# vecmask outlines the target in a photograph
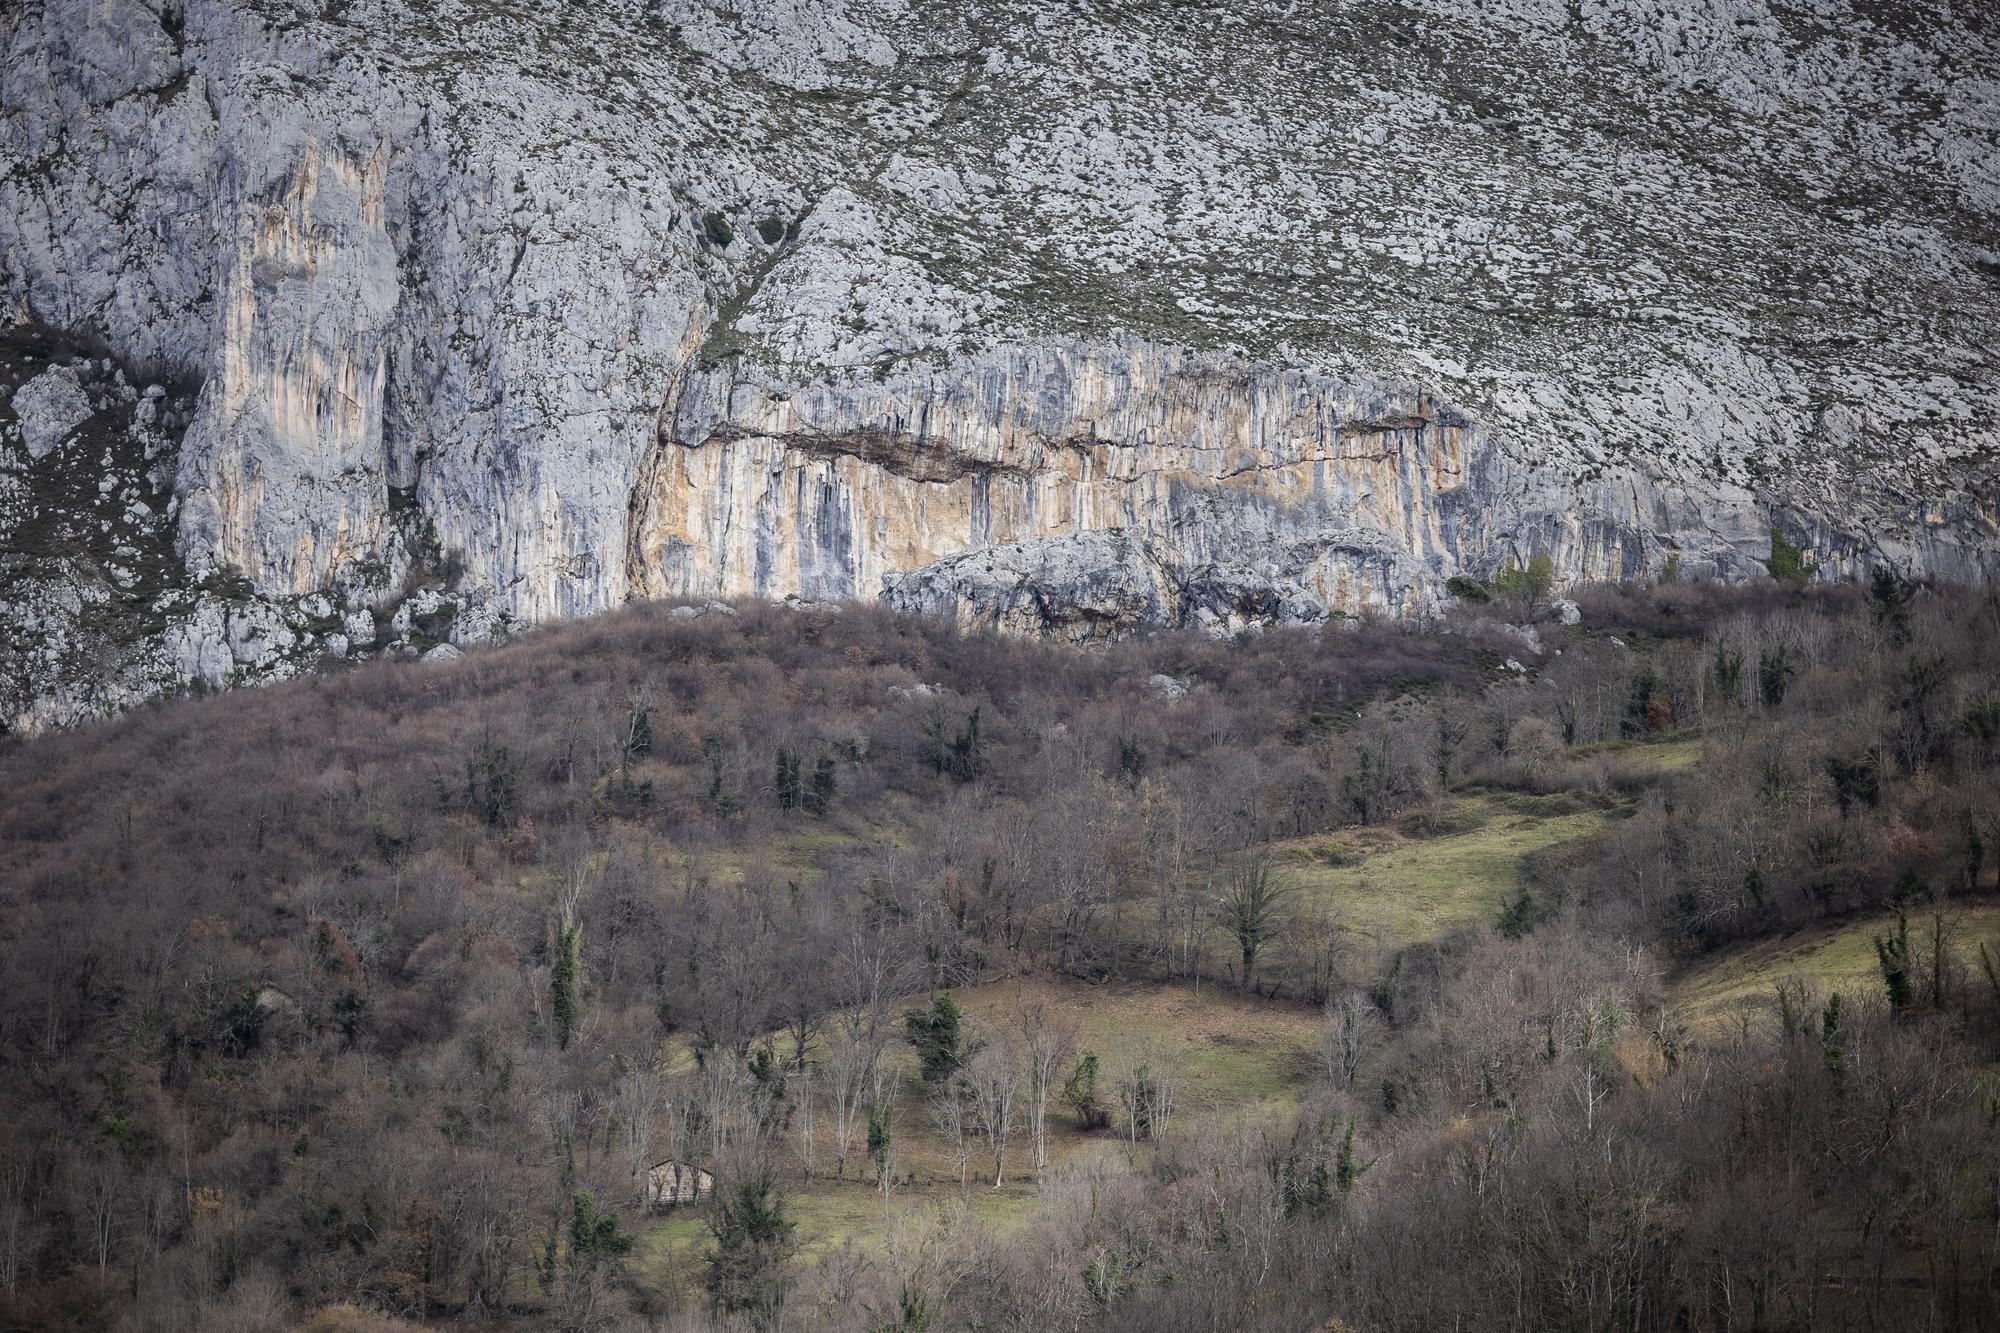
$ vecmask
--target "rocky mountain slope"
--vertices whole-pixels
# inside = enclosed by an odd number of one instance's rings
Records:
[[[0,267],[10,333],[0,359],[0,714],[16,726],[60,722],[164,690],[291,673],[328,655],[425,650],[638,597],[874,597],[1009,628],[1085,639],[1149,620],[1217,626],[1435,607],[1447,578],[1546,551],[1566,579],[1660,570],[1758,575],[1775,525],[1835,575],[1887,558],[1912,571],[1974,576],[1999,562],[2000,25],[1982,5],[1837,0],[1368,0],[1253,4],[756,0],[569,5],[558,0],[17,0],[0,13]]]

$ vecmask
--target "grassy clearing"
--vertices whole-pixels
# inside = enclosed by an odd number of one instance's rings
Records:
[[[1090,986],[1078,982],[1013,982],[955,990],[970,1036],[992,1036],[1009,1026],[1023,1003],[1036,1002],[1079,1023],[1079,1049],[1096,1052],[1101,1062],[1100,1094],[1115,1106],[1117,1081],[1142,1061],[1173,1071],[1180,1090],[1176,1115],[1187,1119],[1292,1105],[1311,1077],[1318,1018],[1309,1008],[1249,1000],[1223,988],[1146,985]],[[869,1179],[866,1160],[850,1161],[846,1179],[834,1179],[831,1126],[818,1146],[821,1175],[806,1183],[793,1140],[782,1149],[787,1197],[802,1251],[809,1259],[850,1240],[862,1249],[881,1250],[903,1229],[937,1208],[968,1208],[973,1217],[1003,1232],[1029,1224],[1037,1201],[1030,1148],[1024,1133],[1007,1147],[1005,1185],[993,1190],[991,1160],[982,1141],[973,1143],[964,1187],[946,1139],[933,1127],[915,1052],[899,1040],[888,1053],[898,1080],[890,1195],[886,1200]],[[637,1267],[656,1283],[698,1281],[700,1258],[709,1246],[708,1208],[684,1209],[638,1226]],[[1081,1133],[1063,1108],[1050,1107],[1049,1146],[1052,1167],[1125,1154],[1128,1145],[1111,1133]],[[1026,1131],[1025,1106],[1017,1111],[1017,1123]],[[914,1007],[929,998],[920,994],[904,1001]]]
[[[1279,844],[1277,850],[1300,888],[1301,908],[1332,911],[1347,929],[1389,951],[1466,927],[1492,923],[1519,886],[1523,861],[1539,850],[1599,833],[1614,815],[1616,801],[1582,795],[1474,792],[1401,822]],[[1024,1004],[1035,1002],[1077,1021],[1080,1049],[1099,1055],[1101,1097],[1115,1108],[1118,1082],[1142,1062],[1174,1071],[1181,1122],[1251,1117],[1292,1106],[1313,1077],[1319,1016],[1307,1007],[1247,999],[1223,986],[1011,981],[953,991],[972,1037],[1005,1031]],[[939,1209],[960,1209],[1002,1232],[1031,1224],[1037,1201],[1026,1134],[1008,1148],[1005,1184],[992,1189],[992,1165],[983,1143],[973,1142],[964,1185],[945,1137],[933,1127],[915,1052],[899,1040],[887,1056],[898,1073],[891,1191],[886,1200],[869,1180],[866,1159],[850,1160],[845,1179],[833,1178],[832,1126],[826,1126],[817,1149],[820,1175],[807,1183],[793,1140],[782,1149],[788,1201],[804,1256],[822,1256],[845,1243],[877,1252]],[[709,1239],[707,1208],[649,1220],[640,1229],[638,1267],[661,1284],[696,1283]],[[1129,1146],[1114,1133],[1084,1134],[1061,1107],[1050,1108],[1051,1167],[1126,1156]],[[775,869],[807,870],[829,849],[861,842],[855,831],[824,825],[795,829],[761,855],[762,864]],[[1623,747],[1668,771],[1699,759],[1699,741]],[[728,877],[742,874],[748,859],[717,866]],[[927,1002],[916,994],[891,1011]],[[869,837],[894,837],[894,830],[869,829]]]
[[[1634,772],[1663,775],[1686,771],[1696,766],[1703,756],[1704,742],[1699,736],[1666,740],[1646,741],[1633,740],[1611,741],[1575,747],[1571,753],[1578,758],[1609,756],[1615,758],[1621,767]]]
[[[976,1030],[990,1030],[1006,1023],[1022,1002],[1037,999],[1075,1014],[1081,1022],[1079,1045],[1099,1054],[1107,1084],[1141,1060],[1163,1061],[1179,1073],[1185,1089],[1183,1108],[1198,1112],[1269,1100],[1288,1101],[1308,1079],[1317,1033],[1317,1015],[1305,1007],[1247,999],[1221,986],[1093,985],[1058,983],[1002,983],[954,993]]]
[[[1657,774],[1668,774],[1682,772],[1692,769],[1702,760],[1705,743],[1699,738],[1625,745],[1616,751],[1619,760],[1629,767]]]
[[[1293,875],[1309,907],[1329,911],[1351,932],[1387,950],[1405,947],[1467,926],[1492,923],[1519,885],[1522,862],[1534,851],[1601,832],[1611,817],[1610,812],[1574,798],[1478,794],[1447,802],[1444,827],[1467,827],[1466,832],[1414,839],[1387,828],[1370,828],[1342,836],[1341,847],[1361,853],[1358,863],[1328,865],[1328,859],[1345,859],[1337,848],[1331,857],[1314,853],[1322,838],[1282,844]]]
[[[1697,1031],[1731,1025],[1746,1016],[1776,1011],[1775,987],[1787,978],[1802,978],[1823,993],[1839,990],[1848,996],[1880,1000],[1884,994],[1874,940],[1894,928],[1894,913],[1882,913],[1757,942],[1701,960],[1684,970],[1672,984],[1671,993]],[[1966,906],[1950,906],[1946,913],[1953,955],[1978,978],[1978,944],[2000,942],[2000,904],[1984,902]],[[1920,940],[1928,944],[1930,925],[1929,911],[1917,911],[1909,916],[1913,953]]]
[[[720,847],[703,852],[705,869],[721,883],[738,883],[753,869],[794,877],[810,875],[821,867],[827,853],[883,845],[900,848],[909,845],[901,826],[889,821],[866,822],[856,819],[835,818],[824,821],[802,821],[751,847]]]

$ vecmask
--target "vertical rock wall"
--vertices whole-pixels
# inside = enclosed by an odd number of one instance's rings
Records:
[[[1217,627],[1436,605],[1448,577],[1547,552],[1565,580],[1657,571],[1757,577],[1777,525],[1837,576],[1883,561],[1955,578],[1989,573],[2000,549],[1992,328],[1999,103],[1974,95],[2000,67],[2000,37],[1951,13],[1884,27],[1870,5],[1732,2],[1692,27],[1653,0],[1501,6],[1428,0],[1421,43],[1400,0],[1317,7],[1254,0],[1231,25],[1171,5],[1116,12],[1070,0],[1030,0],[1039,45],[1021,51],[983,6],[882,0],[644,0],[440,8],[400,0],[17,0],[0,13],[0,308],[22,343],[0,411],[0,716],[40,726],[193,684],[269,679],[338,655],[416,652],[641,596],[867,596],[1014,631],[1092,638],[1143,622]],[[97,516],[98,485],[132,503],[87,541],[41,540]],[[1938,115],[1889,95],[1930,79],[1960,90]],[[57,412],[70,372],[89,379],[95,427]]]

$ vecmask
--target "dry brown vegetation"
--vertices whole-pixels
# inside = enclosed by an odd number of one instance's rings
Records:
[[[1221,643],[1172,634],[1088,652],[955,633],[867,608],[678,616],[654,605],[536,633],[447,665],[381,664],[259,691],[165,704],[66,735],[0,743],[0,1285],[10,1325],[396,1328],[398,1321],[536,1326],[1211,1327],[1981,1327],[2000,1317],[1992,1102],[1982,1080],[2000,1000],[1970,932],[1930,940],[1931,904],[1994,892],[2000,607],[1988,592],[1880,589],[1604,589],[1586,595],[1582,627],[1539,626],[1549,652],[1524,676],[1499,667],[1525,650],[1495,619],[1286,631]],[[1878,977],[1832,996],[1788,983],[1767,1021],[1690,1029],[1674,988],[1688,961],[1798,929],[1860,919],[1891,936]],[[657,1223],[641,1207],[644,1167],[671,1155],[713,1165],[723,1199]],[[903,1011],[950,990],[964,997],[961,1062],[925,1080]],[[1085,1051],[1101,1057],[1097,1119],[1063,1093]],[[841,1242],[866,1197],[911,1200]],[[1909,942],[1900,995],[1886,1003],[1896,930]]]

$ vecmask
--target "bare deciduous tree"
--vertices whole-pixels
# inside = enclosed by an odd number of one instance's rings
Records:
[[[1021,1063],[1012,1041],[1003,1038],[988,1044],[976,1053],[963,1072],[978,1130],[987,1142],[994,1169],[994,1189],[1004,1184],[1004,1157],[1008,1139],[1012,1131],[1015,1105],[1022,1079]]]
[[[1353,1086],[1358,1066],[1370,1034],[1377,1022],[1375,1007],[1361,992],[1351,990],[1327,1002],[1321,1021],[1321,1055],[1324,1068],[1333,1086],[1345,1090]]]
[[[647,1170],[655,1160],[653,1139],[655,1116],[660,1104],[661,1082],[659,1074],[646,1063],[632,1063],[619,1080],[617,1089],[619,1130],[623,1137],[628,1171],[635,1197],[643,1198]]]
[[[1256,962],[1266,943],[1281,930],[1284,912],[1292,893],[1292,885],[1268,855],[1240,855],[1225,869],[1219,912],[1223,924],[1238,943],[1242,968],[1238,982],[1244,991],[1254,991]]]
[[[965,1186],[969,1165],[970,1151],[967,1133],[971,1092],[962,1073],[954,1075],[932,1086],[929,1096],[929,1103],[932,1125],[941,1137],[956,1171],[961,1188]]]
[[[900,969],[894,943],[885,932],[856,927],[843,944],[841,978],[846,990],[846,1006],[833,1015],[827,1035],[826,1085],[833,1104],[837,1174],[843,1175],[851,1153],[865,1127],[866,1107],[879,1090],[883,1078],[882,1057],[891,1039],[883,1010]]]
[[[1071,1012],[1052,1009],[1039,999],[1021,1004],[1014,1017],[1026,1074],[1030,1133],[1035,1170],[1038,1175],[1047,1168],[1047,1109],[1076,1044],[1079,1022]]]

